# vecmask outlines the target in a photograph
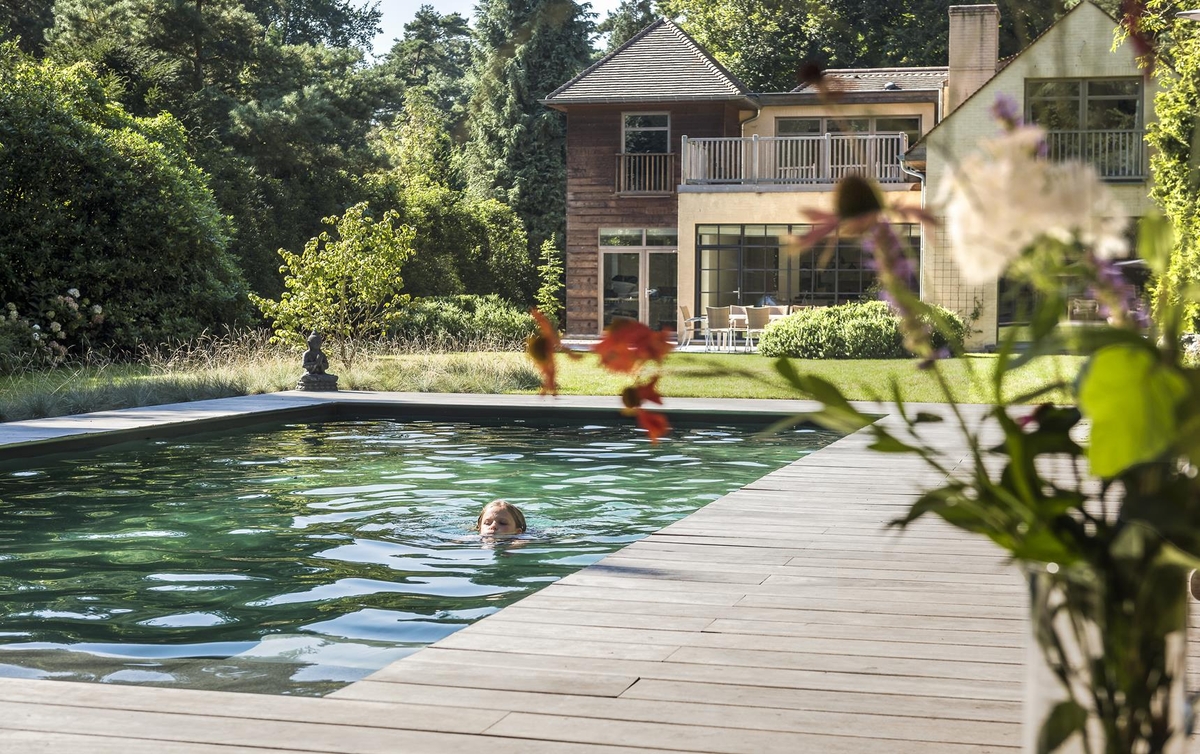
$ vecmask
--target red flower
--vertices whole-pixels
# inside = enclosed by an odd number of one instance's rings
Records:
[[[639,322],[629,319],[619,318],[610,325],[601,341],[592,347],[593,351],[599,355],[601,365],[614,372],[635,373],[646,361],[653,361],[661,364],[673,347],[668,340],[669,330],[657,332]]]
[[[670,428],[669,422],[662,413],[639,408],[637,411],[637,422],[640,427],[646,431],[652,443],[656,443],[660,437],[664,436],[669,432]]]
[[[541,394],[557,394],[555,353],[563,348],[555,327],[537,308],[530,311],[539,327],[540,333],[527,338],[527,353],[541,371],[543,376]]]
[[[638,410],[644,402],[650,402],[662,405],[662,397],[657,390],[658,375],[656,375],[646,383],[636,383],[625,388],[622,392],[622,399],[626,412]]]

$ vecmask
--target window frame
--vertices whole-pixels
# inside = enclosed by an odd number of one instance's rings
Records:
[[[851,134],[908,133],[904,131],[885,130],[881,131],[877,129],[877,120],[911,119],[916,121],[916,139],[910,139],[910,147],[924,135],[923,123],[924,119],[920,113],[909,114],[848,116],[841,117],[819,116],[776,116],[774,124],[774,136],[781,138],[802,138],[806,136],[822,136],[829,133]],[[819,125],[817,134],[780,134],[780,121],[795,121],[817,121]],[[836,131],[830,130],[830,123],[846,122],[864,120],[870,121],[868,131]]]
[[[673,154],[671,134],[671,111],[629,111],[621,113],[622,128],[621,133],[621,154]],[[667,152],[651,152],[633,153],[627,152],[627,135],[630,130],[646,132],[666,132]],[[666,126],[641,127],[629,128],[627,119],[632,116],[666,116],[667,120]]]
[[[1134,130],[1133,131],[1145,130],[1145,85],[1141,78],[1134,76],[1109,76],[1107,77],[1069,77],[1025,78],[1025,89],[1024,116],[1027,122],[1036,124],[1033,114],[1034,101],[1057,101],[1074,99],[1071,97],[1038,97],[1033,95],[1033,89],[1040,85],[1056,83],[1077,83],[1079,87],[1076,115],[1079,126],[1074,129],[1051,129],[1057,133],[1077,133]],[[1134,125],[1130,129],[1096,128],[1088,127],[1088,106],[1090,102],[1114,101],[1135,99],[1137,106]],[[1137,84],[1137,93],[1132,95],[1091,95],[1091,85],[1106,82],[1131,82]]]

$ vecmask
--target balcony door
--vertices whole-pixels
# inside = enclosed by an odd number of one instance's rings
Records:
[[[678,268],[675,229],[602,229],[600,234],[601,266],[600,282],[601,326],[608,327],[616,317],[635,319],[657,330],[665,327],[674,330],[676,326]]]

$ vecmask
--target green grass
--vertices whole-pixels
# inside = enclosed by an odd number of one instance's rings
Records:
[[[795,398],[802,397],[776,373],[775,360],[753,355],[676,353],[667,359],[659,385],[660,393],[670,397],[743,398]],[[897,384],[905,401],[938,403],[946,400],[933,373],[917,369],[917,362],[908,360],[809,360],[791,359],[799,373],[816,375],[840,387],[851,400],[892,400],[892,382]],[[942,360],[937,367],[950,387],[955,400],[966,403],[989,403],[992,396],[991,382],[999,359],[993,355],[970,355],[962,358]],[[1006,376],[1006,398],[1024,395],[1049,384],[1073,381],[1082,362],[1080,357],[1058,356],[1037,359]],[[579,360],[559,359],[559,392],[569,395],[616,394],[629,378],[602,371],[591,355]],[[1070,402],[1072,398],[1067,392],[1055,391],[1032,401]]]
[[[301,373],[299,351],[271,344],[258,335],[213,339],[165,353],[150,354],[135,364],[109,363],[0,376],[0,422],[279,391],[293,388]],[[364,355],[351,370],[333,366],[344,389],[427,392],[532,393],[540,388],[539,374],[530,361],[521,353],[376,353]],[[801,397],[775,373],[774,360],[756,355],[676,353],[668,357],[658,389],[667,397],[745,398],[796,398]],[[792,360],[799,372],[817,375],[841,387],[853,400],[891,400],[893,381],[908,402],[941,402],[945,401],[932,372],[918,370],[914,361],[898,360],[816,361]],[[940,362],[938,368],[959,402],[990,402],[990,378],[998,363],[995,356],[975,355]],[[601,370],[594,355],[588,354],[577,360],[559,356],[559,392],[568,395],[617,395],[630,378]],[[1044,357],[1010,374],[1008,397],[1028,393],[1047,384],[1073,381],[1082,360],[1075,357]],[[1036,399],[1070,402],[1070,395],[1060,391]]]

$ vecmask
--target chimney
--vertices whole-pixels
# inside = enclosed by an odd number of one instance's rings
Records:
[[[949,7],[949,37],[948,86],[946,110],[952,112],[996,73],[999,55],[998,37],[999,11],[995,4],[985,5],[958,5]]]

